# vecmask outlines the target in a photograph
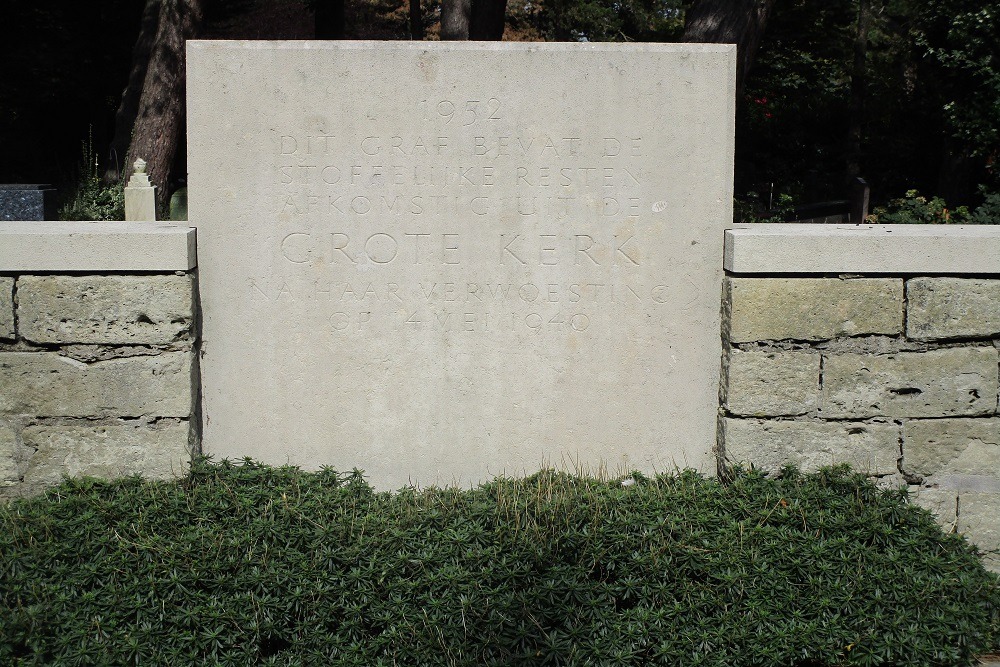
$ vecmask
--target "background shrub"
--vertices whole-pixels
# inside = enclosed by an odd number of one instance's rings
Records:
[[[124,181],[109,185],[101,182],[99,164],[93,149],[92,139],[88,138],[82,145],[82,159],[78,173],[78,178],[70,198],[59,210],[59,218],[63,220],[86,221],[125,221],[125,206]]]
[[[943,198],[937,197],[928,198],[921,195],[915,190],[909,190],[904,197],[892,200],[884,207],[876,207],[867,220],[872,223],[885,224],[1000,224],[1000,192],[984,193],[984,202],[971,211],[964,206],[953,209],[949,209]]]
[[[984,571],[973,549],[960,536],[943,534],[927,512],[907,504],[904,491],[884,492],[843,468],[803,476],[790,469],[780,480],[742,471],[726,484],[691,473],[601,481],[545,471],[521,480],[502,478],[473,490],[438,489],[375,493],[357,471],[347,474],[198,461],[183,483],[70,480],[46,495],[0,508],[0,663],[20,665],[146,664],[297,665],[963,665],[992,645],[1000,604],[996,577]]]

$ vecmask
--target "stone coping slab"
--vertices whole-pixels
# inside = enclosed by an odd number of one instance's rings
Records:
[[[136,271],[186,271],[196,267],[195,229],[187,226],[158,223],[56,221],[0,221],[0,272],[69,271],[79,272]]]
[[[984,225],[837,225],[769,223],[739,225],[725,232],[724,267],[726,271],[739,274],[776,274],[799,273],[838,274],[847,273],[882,274],[944,274],[981,275],[1000,274],[1000,226]]]

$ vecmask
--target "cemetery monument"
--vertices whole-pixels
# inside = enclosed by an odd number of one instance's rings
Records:
[[[549,464],[584,470],[697,468],[713,472],[718,402],[723,229],[731,219],[735,49],[718,45],[194,41],[188,44],[189,221],[198,229],[199,287],[203,309],[202,388],[203,449],[217,459],[251,457],[269,463],[365,470],[376,488],[472,482],[498,474],[525,474]]]

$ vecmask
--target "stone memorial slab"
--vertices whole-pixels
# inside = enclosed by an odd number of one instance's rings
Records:
[[[721,347],[719,314],[723,231],[731,217],[735,49],[717,45],[320,42],[206,42],[188,42],[189,223],[197,227],[203,323],[203,450],[217,458],[249,456],[269,463],[365,470],[376,487],[477,482],[497,474],[525,474],[548,464],[586,470],[699,468],[713,473]]]

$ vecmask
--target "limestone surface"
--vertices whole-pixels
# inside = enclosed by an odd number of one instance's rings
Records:
[[[24,445],[36,450],[27,462],[23,484],[32,489],[59,483],[63,475],[75,476],[84,475],[109,479],[138,474],[150,479],[169,479],[184,474],[190,462],[189,422],[185,420],[169,419],[150,424],[138,421],[90,424],[37,425],[25,427],[23,435]]]
[[[0,488],[13,486],[19,482],[18,467],[16,457],[16,435],[12,426],[8,423],[4,421],[0,421]]]
[[[986,475],[1000,477],[1000,419],[946,418],[948,419],[908,420],[903,423],[903,452],[902,469],[907,473],[924,477],[940,475]]]
[[[777,416],[802,415],[816,408],[818,401],[821,355],[817,352],[795,351],[783,352],[733,349],[729,356],[726,407],[731,414],[746,416]]]
[[[203,310],[203,446],[206,453],[308,467],[363,468],[376,488],[476,482],[503,473],[528,474],[546,465],[664,470],[677,465],[713,470],[721,353],[719,304],[723,231],[731,221],[734,47],[724,45],[422,42],[192,42],[187,57],[189,221],[198,228],[199,286]]]
[[[943,417],[963,415],[986,415],[995,412],[998,398],[997,351],[991,347],[961,347],[918,352],[904,352],[883,356],[855,354],[831,354],[824,361],[822,401],[819,414],[827,418],[856,418],[877,416],[900,417]]]
[[[992,337],[1000,334],[1000,280],[921,277],[908,280],[906,284],[907,306],[907,336],[912,339],[928,341],[959,338]]]
[[[53,221],[36,222],[0,220],[0,271],[21,273],[40,272],[185,271],[196,266],[195,229],[187,226],[162,223]]]
[[[855,336],[869,334],[899,334],[903,325],[903,280],[888,278],[858,279],[847,280],[818,278],[755,278],[733,277],[726,280],[730,311],[726,331],[732,343],[772,340],[823,340],[841,336]]]
[[[21,335],[28,341],[39,343],[140,344],[166,344],[190,337],[193,319],[192,279],[188,275],[138,275],[47,276],[26,275],[18,279],[18,312]]]
[[[1000,500],[1000,494],[969,491],[961,491],[958,495],[958,532],[963,534],[984,553],[984,564],[993,571],[1000,571]]]
[[[937,521],[947,531],[957,530],[958,524],[958,505],[959,491],[952,489],[913,485],[909,487],[909,498],[916,504],[932,513]]]
[[[191,353],[175,352],[152,356],[121,358],[87,364],[52,352],[0,352],[0,415],[22,414],[40,417],[149,416],[188,417],[191,413],[192,382]]]
[[[976,491],[971,491],[961,488],[951,488],[931,486],[910,486],[908,495],[914,503],[930,511],[947,532],[955,531],[962,534],[983,552],[983,561],[987,568],[996,572],[1000,572],[1000,497],[1000,493]]]
[[[726,460],[749,465],[774,473],[786,465],[794,464],[804,471],[814,471],[824,466],[847,463],[858,471],[873,475],[891,475],[897,472],[897,461],[899,457],[898,426],[888,423],[842,422],[827,422],[815,420],[765,420],[726,418],[724,422],[724,439]]]
[[[968,274],[971,266],[978,273],[1000,273],[1000,230],[994,225],[905,225],[752,223],[748,225],[736,225],[726,233],[725,269],[742,274],[775,274],[790,273],[919,275],[924,274]]]
[[[14,339],[15,335],[13,295],[14,281],[14,277],[0,277],[0,339]]]

